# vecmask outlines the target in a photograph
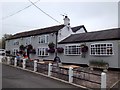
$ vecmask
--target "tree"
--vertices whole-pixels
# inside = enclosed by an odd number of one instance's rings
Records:
[[[6,39],[12,37],[12,35],[10,34],[4,34],[2,38],[0,43],[2,47],[2,49],[5,49],[5,43]]]
[[[2,39],[0,39],[0,49],[2,49]]]

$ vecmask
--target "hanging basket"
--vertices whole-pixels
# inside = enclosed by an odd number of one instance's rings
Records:
[[[27,44],[27,49],[30,50],[34,49],[33,48],[33,47],[30,43],[28,46]]]
[[[81,47],[81,52],[84,53],[88,51],[88,46],[87,46],[83,44],[79,47]]]
[[[31,49],[33,50],[30,50],[30,54],[36,54],[36,50],[35,49]]]
[[[56,45],[52,42],[48,44],[48,47],[51,49],[53,49],[55,46]]]
[[[86,53],[88,50],[88,46],[87,46],[84,44],[83,44],[79,47],[81,47],[81,53],[82,51],[81,57],[84,58],[86,57]]]
[[[55,49],[53,48],[49,49],[46,51],[49,53],[55,53]]]
[[[58,47],[57,50],[58,53],[63,53],[64,52],[64,48],[60,47]]]
[[[24,45],[20,45],[19,49],[22,51],[23,50],[25,50],[25,46]]]

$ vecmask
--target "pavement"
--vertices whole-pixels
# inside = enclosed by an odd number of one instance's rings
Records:
[[[79,88],[73,85],[69,84],[56,80],[55,80],[51,78],[50,78],[40,75],[30,72],[22,70],[18,68],[16,68],[6,65],[2,64],[2,88]]]

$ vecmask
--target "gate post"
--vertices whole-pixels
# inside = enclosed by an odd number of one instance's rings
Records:
[[[17,64],[17,58],[15,58],[14,61],[14,65],[16,68]]]
[[[73,81],[73,68],[71,67],[69,67],[69,83],[72,83]]]
[[[35,59],[34,64],[34,72],[38,71],[37,70],[37,61]]]
[[[49,62],[48,69],[48,76],[51,76],[52,66],[51,62],[50,64]]]
[[[101,89],[105,89],[106,87],[106,73],[102,72],[101,75]]]
[[[10,64],[10,57],[7,57],[7,64]]]
[[[26,59],[23,59],[23,63],[22,66],[23,64],[23,69],[27,68],[26,67]]]

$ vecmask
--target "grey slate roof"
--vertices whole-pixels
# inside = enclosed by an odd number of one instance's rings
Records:
[[[80,25],[80,26],[73,27],[71,28],[73,32],[76,32],[82,28],[86,31],[84,32],[87,32],[86,27],[85,29],[84,25]]]
[[[35,36],[36,35],[47,34],[56,32],[63,28],[65,25],[61,24],[63,25],[58,25],[45,28],[34,30],[24,32],[18,33],[14,35],[10,38],[7,39],[7,40],[20,38],[23,37]],[[82,26],[78,26],[71,28],[73,31],[74,32],[78,31],[79,29],[84,28],[86,32],[87,32],[84,26],[85,25],[80,25]]]
[[[92,32],[84,33],[77,34],[73,34],[65,39],[58,44],[72,43],[88,42],[97,41],[112,40],[120,40],[120,28],[113,28],[115,29],[104,30]]]
[[[50,27],[40,29],[28,31],[24,32],[18,33],[14,35],[10,38],[7,39],[7,40],[19,38],[23,37],[27,37],[37,35],[46,34],[53,33],[58,31],[64,27],[63,23],[62,25],[58,25]]]

